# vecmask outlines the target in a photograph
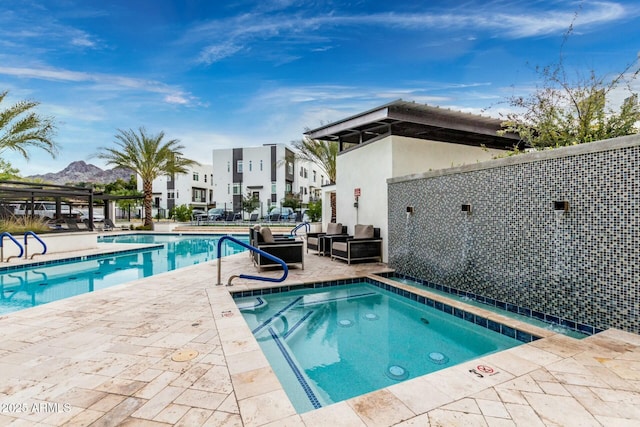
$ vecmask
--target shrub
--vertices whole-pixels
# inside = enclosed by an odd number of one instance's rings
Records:
[[[309,217],[309,221],[314,222],[320,221],[322,217],[322,202],[321,200],[317,200],[309,203],[308,208],[306,212],[308,217]]]
[[[47,224],[47,220],[39,217],[27,216],[17,216],[1,219],[0,220],[0,232],[6,232],[18,234],[21,234],[27,231],[32,231],[38,233],[47,232],[51,230]]]
[[[179,206],[172,208],[170,212],[170,217],[171,217],[180,222],[186,222],[190,220],[192,216],[193,212],[193,208],[183,204]]]

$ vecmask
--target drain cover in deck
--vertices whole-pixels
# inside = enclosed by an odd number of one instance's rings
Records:
[[[172,355],[171,359],[174,361],[179,362],[183,362],[191,360],[195,358],[199,354],[198,351],[191,349],[184,349],[176,352]]]

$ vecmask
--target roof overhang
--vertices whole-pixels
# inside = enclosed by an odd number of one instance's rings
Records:
[[[0,181],[0,199],[10,201],[20,201],[29,199],[46,198],[64,198],[75,199],[98,200],[113,200],[136,199],[143,199],[144,196],[125,196],[113,195],[101,192],[94,192],[93,188],[71,186],[42,183],[35,183],[19,181]]]
[[[404,136],[414,138],[501,149],[510,149],[522,143],[516,134],[507,133],[499,136],[497,131],[501,130],[501,120],[493,118],[410,102],[398,100],[345,119],[305,132],[308,138],[340,142],[340,152],[354,146],[392,135]]]

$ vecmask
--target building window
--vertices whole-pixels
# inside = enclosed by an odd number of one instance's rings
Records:
[[[194,188],[192,194],[192,202],[201,203],[207,202],[206,201],[206,191],[203,189],[198,189]]]
[[[316,182],[317,172],[315,171],[313,171],[313,182]]]
[[[241,193],[241,184],[239,183],[234,183],[233,186],[233,195],[240,195]]]
[[[204,173],[203,177],[205,184],[207,181],[207,175],[205,174]]]
[[[231,190],[230,184],[228,184],[227,187],[228,187],[227,189],[227,193],[230,194]]]
[[[308,194],[308,190],[306,186],[304,189],[304,195],[307,195]]]
[[[260,171],[264,170],[263,169],[263,160],[260,160]]]
[[[193,172],[193,181],[199,181],[199,176],[198,172]]]
[[[275,182],[272,182],[271,187],[271,192],[272,194],[276,194],[277,192],[277,187]]]
[[[250,159],[249,164],[249,170],[251,173],[252,169],[252,162]]]
[[[320,181],[320,185],[323,185],[324,181],[324,176],[321,175]]]
[[[175,199],[175,193],[173,192],[168,192],[167,194],[167,198],[170,199]]]
[[[243,173],[243,162],[242,160],[238,160],[237,163],[237,173]]]
[[[227,172],[230,172],[230,162],[227,162]]]
[[[301,165],[300,170],[300,177],[304,176],[303,175],[303,171],[304,169]]]
[[[291,183],[286,183],[286,193],[291,193],[292,190]]]
[[[304,172],[304,178],[308,178],[308,171],[305,167]]]
[[[291,162],[287,162],[287,172],[290,176],[291,175],[294,173],[293,167],[293,163]]]

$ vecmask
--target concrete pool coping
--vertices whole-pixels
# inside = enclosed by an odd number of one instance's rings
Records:
[[[216,262],[208,262],[6,315],[0,316],[3,333],[0,351],[0,426],[15,423],[50,425],[155,425],[276,426],[510,425],[632,425],[640,421],[640,336],[612,329],[579,341],[544,330],[545,338],[303,414],[297,415],[225,286],[216,286]],[[306,255],[305,270],[292,269],[285,284],[345,279],[389,270],[384,264],[346,264],[310,254]],[[222,259],[223,277],[244,272],[256,273],[246,252]],[[234,281],[233,291],[263,287],[263,282]],[[186,349],[198,352],[191,360],[175,361],[171,356]],[[447,304],[460,304],[468,311],[483,310],[451,299]],[[280,276],[279,271],[265,271],[263,275]],[[507,318],[500,323],[517,322]],[[539,336],[539,327],[531,332]],[[434,294],[430,298],[445,298]]]

